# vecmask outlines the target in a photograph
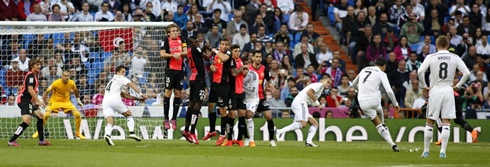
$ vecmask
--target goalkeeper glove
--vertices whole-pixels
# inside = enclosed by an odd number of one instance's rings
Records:
[[[79,100],[81,99],[77,99],[77,102],[81,109],[82,107],[83,109],[83,103]]]

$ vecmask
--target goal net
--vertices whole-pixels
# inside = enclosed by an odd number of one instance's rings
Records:
[[[81,100],[84,104],[83,108],[78,107],[75,96],[72,92],[70,100],[77,108],[82,116],[81,132],[88,139],[103,139],[105,122],[101,108],[102,99],[107,83],[115,73],[115,67],[122,65],[127,67],[127,77],[141,89],[143,94],[147,94],[150,98],[144,102],[129,100],[124,101],[135,117],[135,132],[144,139],[162,139],[165,135],[163,124],[163,101],[160,97],[163,92],[164,65],[165,61],[160,56],[159,43],[165,35],[164,27],[172,23],[142,23],[116,22],[110,23],[92,22],[0,22],[1,67],[0,72],[1,97],[0,118],[0,139],[9,139],[21,122],[20,110],[17,106],[16,98],[23,83],[23,78],[28,70],[28,60],[35,58],[41,59],[43,63],[41,73],[37,76],[39,81],[38,93],[39,99],[52,82],[60,78],[63,70],[70,71],[70,79],[74,80],[80,94]],[[75,135],[75,123],[73,115],[59,110],[58,114],[53,113],[45,125],[45,134],[46,138],[67,139],[73,139]],[[114,139],[125,139],[129,134],[124,117],[116,113],[114,129],[112,133]],[[27,129],[20,138],[29,138],[36,131],[35,124],[37,120],[33,118],[33,126]],[[131,88],[122,88],[132,95],[137,96]]]

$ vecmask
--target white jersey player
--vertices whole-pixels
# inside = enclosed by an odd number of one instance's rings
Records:
[[[121,114],[127,118],[127,125],[129,129],[130,133],[129,138],[134,139],[137,141],[141,141],[141,138],[134,134],[134,122],[132,114],[125,104],[122,100],[122,98],[133,100],[138,100],[143,101],[147,99],[147,95],[141,95],[140,91],[135,84],[125,77],[126,71],[125,66],[118,66],[116,69],[116,74],[107,84],[102,104],[103,113],[107,123],[105,129],[105,139],[110,146],[114,146],[111,137],[112,131],[112,127],[114,123],[113,117],[115,112]],[[120,91],[126,85],[127,85],[137,92],[141,97],[136,97],[132,96],[125,92]]]
[[[392,140],[391,136],[388,130],[380,119],[380,117],[376,114],[380,112],[382,117],[383,111],[381,105],[381,97],[380,86],[383,86],[391,101],[394,107],[398,110],[399,106],[394,94],[389,83],[386,73],[383,72],[386,68],[386,60],[383,58],[379,58],[375,60],[375,66],[366,67],[359,72],[358,76],[354,80],[354,86],[358,91],[358,98],[359,104],[361,109],[374,124],[379,134],[390,144],[392,148],[395,152],[399,152],[399,148],[397,146]]]
[[[293,131],[301,128],[305,128],[307,121],[311,125],[309,129],[307,139],[305,145],[307,147],[318,147],[311,141],[315,135],[318,128],[318,122],[309,114],[308,105],[315,106],[321,110],[323,107],[318,100],[322,93],[325,88],[329,89],[332,82],[330,78],[322,78],[319,83],[315,83],[311,84],[306,87],[296,96],[291,105],[291,109],[295,115],[294,122],[291,124],[281,129],[277,130],[276,135],[276,140],[282,139],[285,133],[289,131]]]
[[[440,158],[446,158],[446,149],[450,133],[450,120],[456,118],[454,91],[459,89],[466,81],[470,74],[469,70],[459,56],[451,53],[447,49],[449,45],[449,39],[445,36],[439,36],[436,41],[436,47],[438,52],[427,56],[417,72],[420,79],[421,84],[424,89],[429,90],[429,99],[427,109],[427,121],[424,133],[424,151],[421,157],[425,158],[429,156],[429,148],[433,135],[433,125],[438,118],[441,118],[442,122],[442,132],[441,134],[442,144],[440,152]],[[453,81],[456,71],[457,70],[463,73],[463,76],[459,82],[453,87]],[[427,87],[424,76],[427,69],[430,69],[430,87]]]
[[[247,126],[249,134],[249,138],[246,138],[245,141],[244,145],[247,146],[255,147],[254,136],[254,125],[253,121],[251,117],[253,116],[257,109],[260,100],[259,97],[259,76],[255,71],[247,69],[245,69],[242,71],[245,76],[243,84],[244,84],[244,91],[246,96],[245,97],[244,102],[246,105],[246,110],[247,118],[250,117],[247,121]]]

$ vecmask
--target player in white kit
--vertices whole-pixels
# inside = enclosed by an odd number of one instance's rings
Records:
[[[254,71],[247,68],[242,71],[242,72],[245,76],[243,84],[244,84],[245,96],[244,102],[246,105],[246,117],[248,118],[252,118],[252,117],[256,111],[260,100],[259,99],[259,78],[258,74]],[[254,140],[254,126],[250,126],[248,123],[249,126],[247,126],[249,134],[249,138],[246,138],[245,141],[244,145],[247,146],[254,147],[256,146]]]
[[[397,112],[400,108],[394,94],[389,83],[386,73],[383,72],[386,68],[386,60],[383,58],[379,58],[375,60],[375,66],[371,66],[363,68],[355,79],[353,84],[358,91],[358,99],[361,110],[364,111],[365,115],[372,121],[376,128],[378,132],[392,147],[393,151],[398,152],[400,151],[396,144],[394,143],[392,139],[389,131],[381,120],[377,113],[383,114],[381,103],[381,95],[380,86],[383,86]]]
[[[145,95],[141,95],[140,91],[135,84],[125,77],[126,72],[126,68],[123,66],[118,66],[116,69],[116,74],[107,84],[102,104],[103,113],[106,120],[105,135],[105,139],[110,146],[114,146],[111,137],[112,127],[114,123],[113,116],[114,118],[114,112],[121,114],[127,118],[127,125],[129,129],[130,133],[129,138],[134,139],[137,141],[141,141],[141,138],[137,136],[134,132],[134,122],[132,114],[128,108],[122,100],[124,98],[131,100],[136,100],[143,101],[149,98]],[[132,96],[125,92],[121,92],[122,87],[127,85],[137,92],[141,97],[136,97]]]
[[[306,87],[296,96],[291,105],[291,109],[295,115],[294,122],[291,124],[283,128],[276,131],[276,140],[282,137],[287,132],[297,130],[295,129],[305,128],[307,121],[311,125],[309,129],[307,139],[305,143],[305,147],[318,147],[311,141],[315,135],[318,128],[318,122],[309,114],[308,105],[315,106],[321,111],[324,107],[319,103],[318,99],[322,93],[325,88],[329,89],[332,82],[330,78],[322,78],[319,83],[315,83],[311,84]]]
[[[420,82],[423,88],[429,90],[429,100],[427,110],[427,121],[424,133],[424,151],[421,157],[425,158],[429,157],[429,151],[430,143],[433,137],[433,127],[436,120],[440,117],[442,121],[442,144],[440,152],[440,158],[446,158],[446,149],[450,133],[450,120],[456,118],[454,91],[459,89],[466,81],[469,77],[470,73],[468,69],[459,56],[451,53],[447,50],[449,43],[449,39],[445,36],[439,36],[436,41],[436,47],[438,52],[427,56],[421,65],[418,71]],[[456,71],[457,70],[462,72],[463,76],[459,82],[453,87],[453,81]],[[427,69],[431,70],[430,77],[430,87],[427,87],[424,76]]]

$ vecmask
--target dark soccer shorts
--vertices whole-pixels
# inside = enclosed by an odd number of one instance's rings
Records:
[[[234,110],[241,109],[246,110],[246,106],[244,102],[245,96],[244,92],[243,94],[229,93],[234,95],[230,95],[229,104],[229,110]]]
[[[214,81],[211,85],[211,89],[209,97],[209,102],[212,103],[217,103],[219,107],[225,107],[227,106],[228,98],[229,87],[228,83],[214,83]]]
[[[18,105],[21,110],[21,115],[32,115],[34,111],[36,111],[40,109],[36,106],[31,103],[33,102],[20,102],[22,103],[18,103]]]
[[[193,80],[195,81],[190,81],[190,87],[189,100],[193,102],[200,102],[202,103],[204,99],[205,94],[205,90],[206,84],[204,80]]]
[[[165,89],[171,89],[182,90],[183,86],[183,81],[184,75],[185,75],[183,71],[175,70],[171,70],[171,69],[165,71]]]
[[[259,112],[270,111],[270,107],[268,102],[266,100],[262,99],[258,102],[260,103],[258,105],[257,112]]]

